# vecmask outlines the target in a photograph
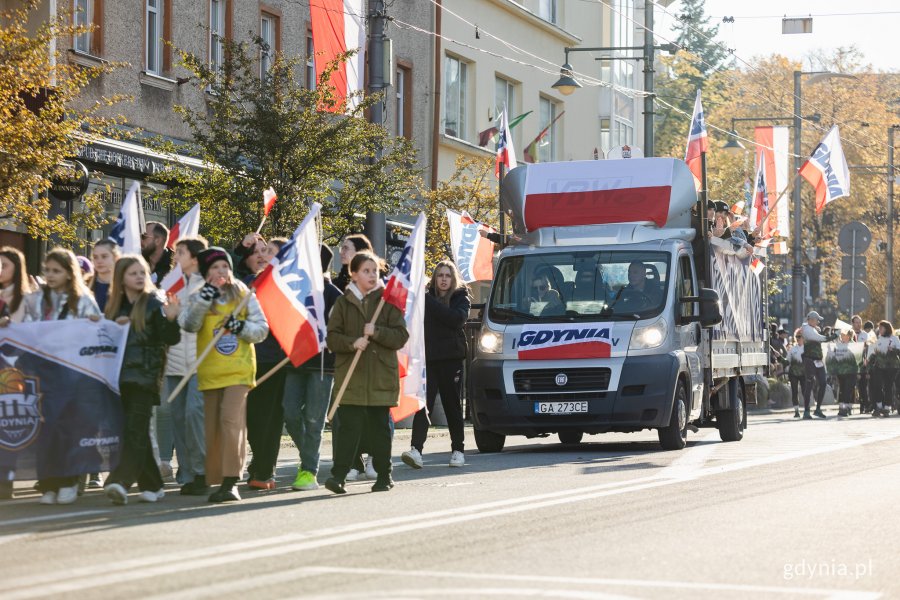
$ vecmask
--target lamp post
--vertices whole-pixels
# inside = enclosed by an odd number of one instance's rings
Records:
[[[893,254],[894,188],[894,132],[900,125],[895,125],[888,126],[888,168],[887,183],[888,189],[886,234],[887,238],[886,255],[886,283],[885,316],[886,320],[893,322],[894,314],[893,300],[894,294],[893,265]]]

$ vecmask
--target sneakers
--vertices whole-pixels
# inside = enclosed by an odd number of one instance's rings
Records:
[[[248,483],[248,487],[252,489],[264,491],[273,490],[276,488],[276,482],[274,478],[269,478],[265,480],[255,479],[250,479]]]
[[[347,481],[356,481],[359,479],[360,471],[356,469],[350,469],[345,479]]]
[[[317,490],[319,486],[316,479],[316,475],[308,471],[303,470],[299,470],[297,475],[291,487],[296,491],[308,491]]]
[[[365,461],[365,474],[368,479],[378,479],[378,474],[374,468],[373,463],[372,457],[368,456]]]
[[[180,491],[181,495],[190,496],[206,496],[208,493],[208,487],[205,479],[205,475],[196,475],[192,481],[183,485]]]
[[[460,451],[453,451],[450,456],[449,465],[451,467],[461,467],[465,465],[465,460],[464,453]]]
[[[824,419],[827,417],[826,416],[821,409],[816,409],[813,413],[814,416],[818,418]]]
[[[212,503],[222,503],[227,502],[240,501],[241,498],[236,487],[235,486],[238,480],[238,477],[224,477],[220,487],[208,497],[208,501]]]
[[[41,498],[39,499],[39,503],[43,505],[53,505],[57,503],[57,492],[53,491],[49,491],[42,494]]]
[[[128,501],[127,490],[121,485],[117,483],[109,483],[104,487],[105,495],[116,505],[126,505]]]
[[[334,493],[339,495],[348,493],[347,492],[344,486],[344,482],[339,481],[334,478],[329,478],[325,483],[325,487],[330,491]]]
[[[171,465],[169,461],[162,461],[159,466],[159,470],[162,478],[165,480],[173,478],[174,473]]]
[[[401,456],[402,461],[407,465],[415,469],[421,469],[423,466],[423,459],[419,450],[412,446],[409,451],[403,452]]]
[[[103,481],[101,476],[98,472],[93,474],[90,474],[90,476],[86,486],[89,489],[101,489],[103,486]]]
[[[805,410],[802,418],[805,420],[812,420],[812,416],[809,411],[810,410]]]
[[[72,486],[60,488],[57,493],[56,504],[71,504],[75,502],[78,496],[78,484]]]
[[[795,408],[795,410],[793,418],[795,419],[799,419],[802,417],[798,408]]]
[[[149,490],[142,491],[139,496],[139,501],[146,503],[154,503],[164,498],[165,494],[165,490],[161,488],[155,491]]]
[[[371,489],[372,492],[386,492],[391,490],[394,486],[394,482],[390,476],[384,478],[379,477],[374,484]]]

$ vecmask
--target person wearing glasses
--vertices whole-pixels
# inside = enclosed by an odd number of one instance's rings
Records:
[[[540,315],[552,315],[564,313],[565,307],[558,291],[552,288],[548,272],[539,272],[532,280],[532,295],[525,300],[529,306],[541,303],[534,308],[540,308]]]

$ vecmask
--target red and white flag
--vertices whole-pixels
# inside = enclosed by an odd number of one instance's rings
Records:
[[[762,273],[765,268],[765,263],[759,258],[755,256],[751,259],[750,267],[751,271],[758,276]]]
[[[359,49],[357,53],[338,67],[331,75],[330,83],[335,89],[339,105],[348,97],[348,111],[356,107],[362,99],[358,96],[351,97],[354,93],[363,90],[364,82],[366,30],[365,25],[365,0],[310,0],[310,12],[313,43],[316,54],[314,58],[317,82],[325,70],[329,62],[333,61],[337,56],[349,50]]]
[[[508,115],[506,108],[500,114],[498,126],[499,134],[497,145],[495,167],[495,176],[499,178],[500,174],[500,165],[504,164],[507,172],[517,166],[515,151],[510,132]]]
[[[263,192],[264,206],[264,216],[268,216],[268,215],[278,199],[274,190],[271,186]]]
[[[767,175],[765,162],[761,154],[758,158],[758,165],[754,183],[754,188],[752,199],[749,222],[752,229],[760,228],[762,238],[766,238],[770,237],[770,232],[766,226],[760,227],[769,212],[769,201]]]
[[[781,201],[776,204],[778,197],[789,185],[790,162],[789,147],[789,128],[782,126],[756,127],[754,137],[758,150],[756,158],[758,170],[760,161],[764,162],[769,211],[767,227],[781,237],[788,237],[790,230],[789,216],[791,204],[790,199],[790,190],[786,191]]]
[[[188,212],[183,215],[175,225],[171,228],[167,244],[167,248],[174,249],[176,244],[181,238],[194,237],[199,234],[200,217],[200,204],[196,203]],[[163,290],[168,294],[175,294],[185,286],[185,277],[180,265],[176,262],[173,268],[163,279],[159,286]]]
[[[464,282],[469,283],[475,281],[488,281],[493,279],[493,253],[495,244],[479,234],[482,229],[493,233],[494,229],[477,222],[465,211],[461,214],[448,209],[447,216],[449,225],[453,259],[459,270]]]
[[[310,211],[288,241],[260,275],[253,282],[260,305],[269,323],[271,331],[294,366],[298,366],[322,351],[325,345],[326,334],[324,300],[324,281],[320,257],[319,224],[321,205],[315,202]]]
[[[426,404],[426,372],[424,336],[425,250],[426,222],[425,215],[421,213],[397,263],[388,280],[383,296],[385,302],[392,304],[403,312],[409,336],[406,344],[398,353],[398,360],[400,367],[400,392],[399,405],[390,410],[395,421],[399,421],[421,410]]]
[[[773,254],[778,255],[783,255],[788,253],[788,249],[786,241],[780,241],[771,245],[771,250]]]
[[[696,95],[687,144],[686,148],[685,161],[688,165],[694,177],[696,190],[700,191],[702,184],[702,155],[708,151],[709,143],[705,117],[702,107],[701,100],[701,93],[698,88]]]
[[[810,157],[799,170],[799,174],[816,189],[816,212],[820,213],[827,204],[850,193],[850,171],[841,144],[838,126],[836,124],[816,147]]]

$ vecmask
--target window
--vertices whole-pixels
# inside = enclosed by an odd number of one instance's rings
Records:
[[[280,45],[279,18],[271,13],[263,12],[260,18],[260,37],[264,45],[261,52],[260,61],[260,76],[263,77],[268,71],[272,64],[274,58],[274,54],[280,50]]]
[[[410,65],[398,64],[395,86],[396,88],[396,135],[411,139],[412,135],[412,73]]]
[[[227,0],[210,0],[209,47],[210,67],[216,70],[221,70],[224,64],[224,46],[223,41],[226,37],[226,22]]]
[[[543,19],[554,24],[557,23],[557,0],[539,0],[538,9],[539,7],[538,15]]]
[[[609,118],[600,118],[600,143],[601,149],[604,153],[609,150],[611,146],[611,122]]]
[[[82,28],[93,27],[93,31],[85,31],[74,36],[72,48],[78,52],[95,56],[100,56],[102,52],[102,32],[103,0],[72,0],[73,24],[77,27]]]
[[[315,52],[312,34],[308,31],[306,39],[306,51],[307,57],[305,73],[305,87],[310,90],[316,90],[316,73],[314,57]]]
[[[145,68],[148,73],[160,75],[163,71],[164,27],[164,0],[146,0],[146,29],[145,33],[146,45],[145,51],[146,55],[146,61]]]
[[[549,130],[538,143],[538,153],[537,158],[539,162],[548,162],[557,160],[558,154],[558,147],[557,124],[554,122],[557,118],[559,114],[558,104],[547,98],[541,97],[539,103],[539,131],[541,132],[549,126]]]
[[[467,73],[468,67],[466,63],[452,56],[445,56],[444,80],[445,84],[443,129],[446,135],[462,139],[466,138],[467,124],[466,120],[467,88]]]
[[[690,256],[682,256],[679,258],[678,293],[677,298],[692,297],[696,296]],[[697,309],[697,303],[685,302],[680,304],[680,315],[686,317],[694,315]]]

